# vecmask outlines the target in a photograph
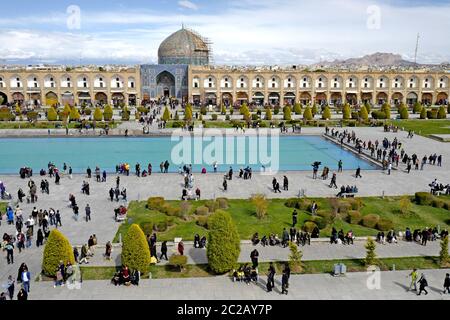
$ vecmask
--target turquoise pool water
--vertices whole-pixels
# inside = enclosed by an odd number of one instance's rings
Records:
[[[279,143],[274,140],[263,141],[248,137],[230,138],[215,137],[210,141],[204,141],[199,138],[184,138],[180,141],[172,141],[170,137],[134,138],[119,137],[115,138],[0,138],[0,174],[16,174],[22,166],[32,167],[36,175],[41,168],[46,168],[49,161],[53,162],[61,169],[64,162],[73,167],[74,173],[84,173],[89,165],[93,171],[96,165],[108,172],[115,172],[115,166],[120,163],[129,163],[133,172],[136,163],[140,163],[142,170],[147,167],[148,163],[152,164],[154,172],[159,171],[159,163],[168,160],[170,164],[169,172],[177,172],[180,165],[192,163],[194,172],[200,172],[204,166],[208,172],[212,171],[212,164],[215,159],[218,163],[218,171],[227,171],[231,165],[235,170],[248,165],[256,172],[264,165],[267,171],[271,166],[274,170],[285,171],[293,171],[312,170],[312,162],[319,161],[332,170],[336,170],[338,161],[342,159],[344,169],[355,169],[359,166],[363,169],[377,169],[374,165],[366,161],[330,142],[318,136],[291,136],[289,137],[279,137]]]

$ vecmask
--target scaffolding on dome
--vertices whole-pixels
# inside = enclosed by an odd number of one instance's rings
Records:
[[[208,49],[208,60],[210,65],[214,64],[213,47],[213,42],[208,38],[204,37],[198,32],[190,28],[187,28],[183,23],[182,28],[192,33],[198,37],[207,45]]]

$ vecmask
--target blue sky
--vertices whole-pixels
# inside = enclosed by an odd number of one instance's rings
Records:
[[[199,32],[213,42],[215,64],[310,64],[325,60],[342,59],[377,52],[399,53],[406,59],[413,59],[417,32],[421,34],[418,61],[424,63],[438,63],[450,60],[450,0],[425,1],[421,0],[339,0],[304,1],[300,0],[131,0],[73,0],[45,1],[18,0],[3,2],[0,23],[0,62],[13,63],[123,63],[127,64],[156,62],[158,46],[163,39],[180,28],[182,23]],[[76,5],[80,10],[79,29],[74,27],[78,23],[77,15],[66,11],[70,5]]]

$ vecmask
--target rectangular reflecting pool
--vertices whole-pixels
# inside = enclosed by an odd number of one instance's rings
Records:
[[[175,139],[168,137],[130,138],[121,137],[87,138],[0,138],[0,174],[17,174],[21,167],[31,167],[36,175],[41,168],[46,169],[48,163],[53,162],[61,171],[64,163],[72,167],[74,173],[84,173],[89,165],[93,171],[97,165],[108,172],[115,172],[115,165],[122,163],[129,163],[133,172],[136,163],[140,163],[142,170],[146,169],[148,164],[152,164],[154,173],[158,171],[161,162],[168,160],[170,164],[169,172],[178,172],[178,168],[184,164],[193,164],[193,172],[200,172],[204,166],[208,172],[212,171],[212,163],[217,160],[218,166],[218,171],[223,172],[228,170],[231,165],[235,171],[242,167],[250,166],[256,173],[263,167],[281,171],[303,171],[312,169],[312,163],[318,161],[322,163],[321,168],[326,165],[332,170],[337,170],[339,159],[343,162],[344,170],[355,169],[359,166],[364,170],[377,169],[376,166],[360,158],[356,155],[318,136],[283,136],[278,139],[257,140],[253,137],[215,137],[203,138],[179,137]]]

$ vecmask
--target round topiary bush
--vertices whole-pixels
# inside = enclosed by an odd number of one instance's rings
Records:
[[[237,263],[240,253],[240,238],[235,224],[232,219],[230,214],[222,210],[218,210],[208,219],[209,235],[209,239],[207,249],[207,256],[210,269],[217,274],[222,274],[231,270]]]
[[[312,233],[315,228],[317,227],[316,223],[315,223],[311,221],[306,221],[303,226],[303,231],[307,232]]]
[[[196,219],[196,223],[197,225],[206,229],[208,229],[208,217],[204,216],[201,216]]]
[[[368,214],[362,218],[362,225],[369,228],[373,228],[372,229],[376,227],[378,222],[380,219],[379,215],[375,214]]]
[[[204,206],[200,206],[196,208],[195,213],[197,215],[201,216],[205,216],[209,214],[209,212],[210,212],[208,207]]]
[[[73,265],[75,263],[72,246],[66,237],[59,231],[59,230],[55,229],[50,232],[50,234],[44,248],[42,268],[44,274],[51,277],[56,276],[56,270],[59,265],[61,261],[66,265],[68,261]]]
[[[344,214],[349,212],[349,211],[352,207],[351,203],[347,202],[340,202],[338,206],[338,211],[339,213],[343,213]]]
[[[443,200],[439,199],[433,199],[431,205],[434,207],[439,208],[443,208],[445,203]]]
[[[311,222],[315,224],[320,230],[325,229],[328,225],[327,219],[323,217],[317,216],[313,216],[306,222]]]
[[[226,198],[217,198],[216,201],[219,209],[228,209],[228,199]]]
[[[381,231],[388,231],[393,229],[394,225],[393,221],[389,219],[382,218],[377,222],[376,229],[377,229]]]
[[[416,192],[415,195],[415,202],[419,205],[431,205],[432,202],[434,198],[430,193],[426,192]]]
[[[137,270],[144,274],[149,273],[150,259],[150,253],[148,244],[145,235],[142,230],[137,224],[134,224],[129,227],[128,231],[124,237],[123,242],[121,260],[122,258],[122,264],[128,266],[132,270]]]
[[[151,210],[161,210],[161,209],[165,203],[165,199],[162,197],[151,197],[147,200],[147,204],[146,207]]]
[[[213,200],[210,200],[206,202],[205,205],[209,210],[211,212],[213,212],[218,209],[218,204],[217,202]]]
[[[360,212],[358,211],[352,211],[354,210],[348,212],[348,214],[347,219],[350,224],[359,224],[361,222],[362,218],[362,216]]]

